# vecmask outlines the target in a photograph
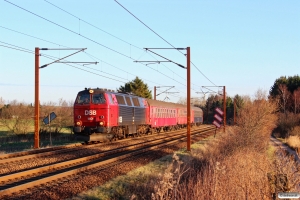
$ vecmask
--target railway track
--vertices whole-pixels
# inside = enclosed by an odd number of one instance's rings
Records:
[[[169,132],[162,134],[158,134],[135,138],[126,139],[112,142],[113,143],[103,143],[91,145],[82,145],[84,146],[76,145],[69,145],[58,148],[51,148],[46,151],[42,151],[39,153],[34,150],[32,154],[32,152],[25,152],[25,155],[21,153],[17,153],[16,155],[8,156],[5,160],[4,158],[0,160],[1,167],[0,170],[0,176],[4,176],[10,174],[39,167],[46,166],[64,161],[75,159],[81,157],[97,154],[105,150],[118,148],[123,146],[127,143],[133,143],[137,144],[146,142],[154,136],[162,139],[171,137],[172,135],[181,134],[182,130],[176,130],[178,131]]]
[[[87,156],[66,161],[26,170],[19,172],[5,175],[0,177],[0,197],[13,194],[14,193],[26,190],[33,187],[39,187],[42,185],[46,185],[52,181],[62,182],[68,180],[73,176],[81,172],[85,172],[94,168],[104,168],[122,161],[122,160],[168,145],[181,141],[186,140],[186,135],[181,133],[176,133],[172,132],[172,136],[166,134],[164,137],[145,142],[145,137],[141,137],[144,141],[104,151],[103,152]],[[192,131],[192,136],[197,138],[197,134],[204,134],[213,130],[215,130],[210,126],[201,128],[201,130],[197,129]],[[16,159],[16,157],[3,159],[7,161],[11,159]],[[42,152],[41,154],[49,153],[51,152]],[[61,151],[64,149],[59,149],[57,151]],[[124,142],[124,140],[116,142]],[[96,146],[90,145],[94,148]]]

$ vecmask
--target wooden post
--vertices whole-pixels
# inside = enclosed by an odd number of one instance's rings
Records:
[[[154,86],[154,100],[156,100],[156,86]]]

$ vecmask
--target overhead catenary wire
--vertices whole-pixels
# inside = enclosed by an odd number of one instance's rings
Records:
[[[80,70],[93,74],[110,79],[116,81],[124,83],[127,83],[123,81],[120,81],[120,80],[105,76],[83,69],[80,68],[69,64],[67,63],[62,63],[60,64],[64,64]],[[21,47],[7,43],[3,42],[0,41],[1,43],[5,43],[5,44],[13,46],[14,47],[7,47],[15,50],[22,51],[28,53],[35,54],[35,52],[31,50]],[[56,57],[45,54],[40,54],[40,56],[42,56],[51,60],[55,60],[58,58]],[[118,76],[112,75],[113,76],[117,77]],[[0,45],[0,46],[4,46],[5,45]],[[85,67],[88,68],[90,67]],[[92,69],[91,67],[90,69]],[[95,70],[94,68],[93,70]],[[104,71],[103,73],[105,73]],[[118,78],[120,78],[119,76]],[[124,79],[123,77],[122,79]]]
[[[18,31],[5,27],[1,26],[0,27],[10,31],[15,32],[19,34],[21,34],[29,37],[43,41],[60,46],[67,48],[71,48],[70,47],[63,45],[47,40],[37,37],[31,35]],[[96,57],[91,54],[84,51],[85,54],[90,55],[88,56],[97,60],[95,61],[100,61],[119,70],[120,70],[133,76],[138,76],[136,75],[131,73],[124,70],[109,63]],[[161,85],[160,84],[147,79],[143,79],[149,82],[151,82],[157,85]],[[33,53],[34,55],[34,51],[30,50],[26,50],[25,52],[30,51],[32,51],[28,53]],[[110,74],[108,73],[103,71],[101,72],[105,73]],[[16,45],[9,44],[9,45],[14,46]],[[123,79],[125,78],[117,77]],[[11,48],[13,47],[9,47],[7,48]],[[3,41],[2,43],[4,43]],[[7,42],[6,44],[8,44]]]
[[[5,1],[16,7],[25,11],[42,19],[51,23],[68,31],[72,33],[80,36],[86,39],[99,45],[116,53],[123,56],[128,58],[132,60],[134,60],[134,59],[120,52],[106,46],[96,41],[85,36],[81,34],[76,33],[76,32],[69,29],[65,27],[43,17],[30,11],[7,0],[3,0]],[[165,74],[154,69],[153,68],[146,65],[144,65],[150,68],[155,71],[156,71],[164,76],[169,78],[172,79],[171,77]],[[179,81],[173,79],[176,82],[182,85],[184,85],[184,84],[179,82]]]
[[[165,39],[151,28],[141,20],[137,17],[131,12],[116,0],[113,0],[119,5],[131,15],[141,23],[145,26],[156,35],[172,47],[178,51],[179,51],[181,54],[186,55],[183,53],[179,50],[173,45]],[[205,75],[204,74],[193,62],[191,62],[194,67],[211,83],[215,86],[217,85],[214,83]]]
[[[3,47],[12,49],[24,52],[32,54],[33,54],[35,53],[27,51],[20,49],[16,48],[3,45],[0,45],[1,46]]]
[[[81,34],[79,34],[74,31],[70,30],[70,29],[63,26],[52,21],[41,16],[30,11],[15,4],[7,0],[3,0],[25,11],[42,19],[62,28],[66,30],[82,37],[103,47],[118,54],[128,58],[131,59],[130,57],[118,51],[111,48],[96,41],[85,36]]]
[[[28,53],[33,54],[35,54],[35,52],[31,50],[21,47],[4,42],[0,41],[0,42],[11,46],[14,46],[12,47],[1,45],[0,46],[3,46],[12,49]],[[126,82],[115,79],[105,76],[83,69],[79,67],[74,66],[67,63],[61,63],[77,69],[89,73],[109,79],[123,83],[127,83]],[[56,57],[45,54],[39,54],[42,56],[51,60],[55,60],[58,58]],[[117,76],[106,72],[100,71],[103,73],[105,73],[115,77],[120,78],[124,80],[127,80],[125,79]],[[181,97],[176,95],[170,94],[168,95],[179,98]],[[88,68],[94,70],[99,71],[101,70],[94,69],[90,67],[86,67],[85,65],[85,68]]]
[[[43,0],[46,2],[57,8],[70,15],[87,24],[107,34],[121,41],[138,49],[143,50],[143,49],[132,44],[112,34],[92,24],[73,14],[50,2],[46,0]]]
[[[21,47],[4,42],[0,41],[0,42],[11,46],[0,45],[1,46],[12,49],[28,53],[33,54],[35,54],[35,52],[31,50]],[[76,67],[66,63],[60,62],[62,64],[66,64],[70,66],[87,72],[100,76],[113,80],[124,83],[126,83],[126,82],[115,79],[105,76],[82,69],[78,67]],[[105,72],[104,71],[95,69],[90,67],[84,66],[83,67],[91,69],[97,71],[99,71],[106,74],[119,78],[124,80],[128,80],[126,79],[121,77]],[[51,56],[46,54],[40,54],[40,55],[52,60],[58,59],[58,57]],[[14,47],[9,47],[12,46]],[[106,64],[108,64],[107,62]]]
[[[132,46],[140,50],[144,51],[144,49],[136,46],[129,42],[122,39],[121,38],[114,35],[94,25],[90,23],[85,20],[84,20],[60,7],[46,0],[43,0],[46,2],[60,10],[66,13],[83,22],[103,32],[123,42],[129,45],[130,45],[130,59],[131,57],[131,46]],[[173,71],[173,70],[170,69],[165,65],[163,63],[163,67],[164,66],[169,70],[184,80],[187,80],[181,76]],[[153,55],[151,54],[149,54],[149,55],[155,59]]]

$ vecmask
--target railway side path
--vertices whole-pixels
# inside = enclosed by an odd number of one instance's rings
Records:
[[[289,154],[294,156],[295,160],[296,161],[300,163],[300,159],[299,156],[296,151],[292,149],[288,146],[277,139],[275,137],[271,136],[270,141],[273,146],[274,144],[274,147],[279,148],[288,153]]]

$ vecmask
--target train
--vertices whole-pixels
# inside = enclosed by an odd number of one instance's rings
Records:
[[[89,142],[96,141],[105,142],[120,139],[148,134],[158,133],[180,129],[187,127],[187,110],[186,105],[144,98],[132,94],[116,92],[115,91],[101,88],[86,88],[78,93],[74,103],[74,124],[73,129],[76,140]],[[203,123],[203,113],[202,108],[191,106],[191,126],[198,126]]]

